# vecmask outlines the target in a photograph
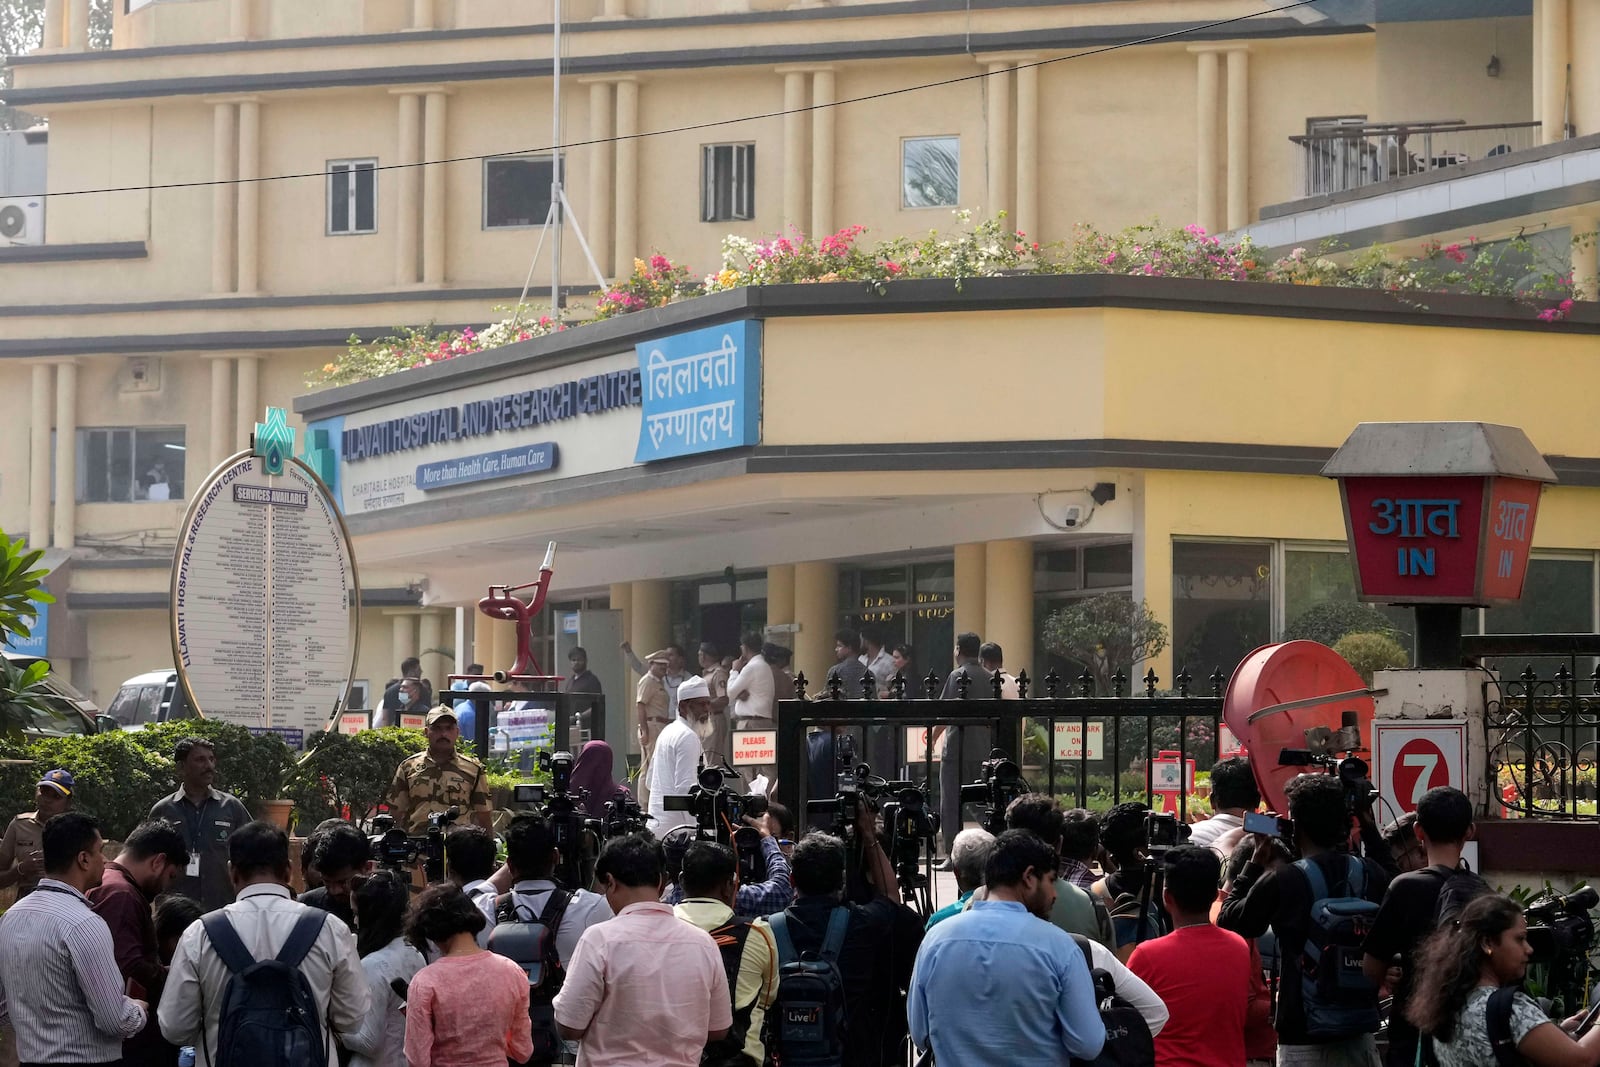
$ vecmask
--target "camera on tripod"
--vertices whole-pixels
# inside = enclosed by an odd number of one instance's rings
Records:
[[[1146,840],[1146,853],[1153,859],[1158,859],[1188,841],[1191,833],[1191,827],[1179,821],[1175,814],[1150,811],[1145,814],[1144,829]]]
[[[856,826],[865,804],[877,809],[883,819],[882,845],[895,871],[903,899],[918,908],[923,916],[931,913],[927,878],[918,868],[925,856],[930,859],[934,837],[939,825],[938,816],[929,810],[925,792],[912,781],[890,781],[872,774],[870,766],[862,762],[840,777],[839,791],[833,799],[807,800],[807,814],[833,814],[833,821],[829,832],[845,841],[851,864],[860,863]]]
[[[1367,762],[1354,753],[1364,751],[1356,711],[1346,711],[1341,713],[1341,726],[1337,731],[1326,727],[1315,727],[1305,731],[1306,749],[1281,749],[1278,760],[1280,766],[1317,766],[1336,775],[1344,789],[1347,809],[1352,817],[1370,806],[1379,794],[1370,777],[1370,768]]]
[[[663,795],[662,800],[664,810],[688,812],[694,814],[700,839],[717,841],[734,849],[738,858],[740,882],[759,882],[766,880],[766,864],[760,845],[761,833],[743,822],[744,817],[760,817],[768,812],[768,797],[758,793],[741,794],[727,784],[729,780],[742,777],[732,767],[724,765],[704,767],[698,772],[697,783],[687,795]]]
[[[583,796],[571,790],[571,775],[575,761],[571,752],[542,750],[537,757],[539,768],[550,775],[550,786],[529,785],[516,787],[515,798],[520,801],[526,796],[542,805],[541,813],[550,827],[560,857],[556,872],[557,880],[568,886],[579,888],[587,887],[597,853],[592,844],[592,836],[600,833],[600,820],[591,818],[583,807]]]
[[[1017,764],[1000,749],[992,749],[989,758],[981,765],[980,781],[960,786],[960,803],[984,804],[986,808],[981,827],[996,837],[1005,831],[1005,811],[1013,800],[1032,791]]]

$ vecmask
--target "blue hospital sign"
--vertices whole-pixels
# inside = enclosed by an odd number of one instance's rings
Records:
[[[760,322],[746,320],[641,343],[636,347],[641,379],[643,407],[636,458],[637,463],[700,454],[760,443]]]

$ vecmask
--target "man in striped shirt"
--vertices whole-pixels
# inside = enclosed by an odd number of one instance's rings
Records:
[[[110,932],[103,920],[92,911],[85,894],[100,883],[104,865],[101,836],[95,819],[77,811],[51,817],[42,834],[44,874],[35,892],[0,916],[0,1024],[8,1021],[16,1033],[18,1057],[24,1066],[49,1064],[70,1067],[117,1064],[121,1061],[123,1039],[136,1035],[146,1023],[148,1004],[125,996]]]

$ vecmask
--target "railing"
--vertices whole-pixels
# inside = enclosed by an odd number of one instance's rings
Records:
[[[1486,651],[1475,646],[1498,639],[1485,637],[1465,639],[1469,653],[1562,659],[1546,679],[1530,664],[1514,677],[1485,680],[1485,693],[1490,795],[1506,816],[1598,820],[1596,774],[1600,726],[1600,664],[1587,671],[1587,661],[1600,647],[1597,635],[1544,635],[1531,638],[1500,638],[1505,648]]]
[[[1541,122],[1469,125],[1462,120],[1436,121],[1328,125],[1308,134],[1289,137],[1300,151],[1303,196],[1319,196],[1367,187],[1400,178],[1527,150],[1539,144]]]

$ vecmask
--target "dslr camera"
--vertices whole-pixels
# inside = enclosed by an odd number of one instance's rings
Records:
[[[1032,790],[1022,775],[1019,766],[1000,749],[992,749],[989,758],[980,767],[980,781],[960,786],[960,800],[962,804],[971,803],[986,805],[981,828],[998,837],[1005,829],[1005,811],[1012,801]]]

